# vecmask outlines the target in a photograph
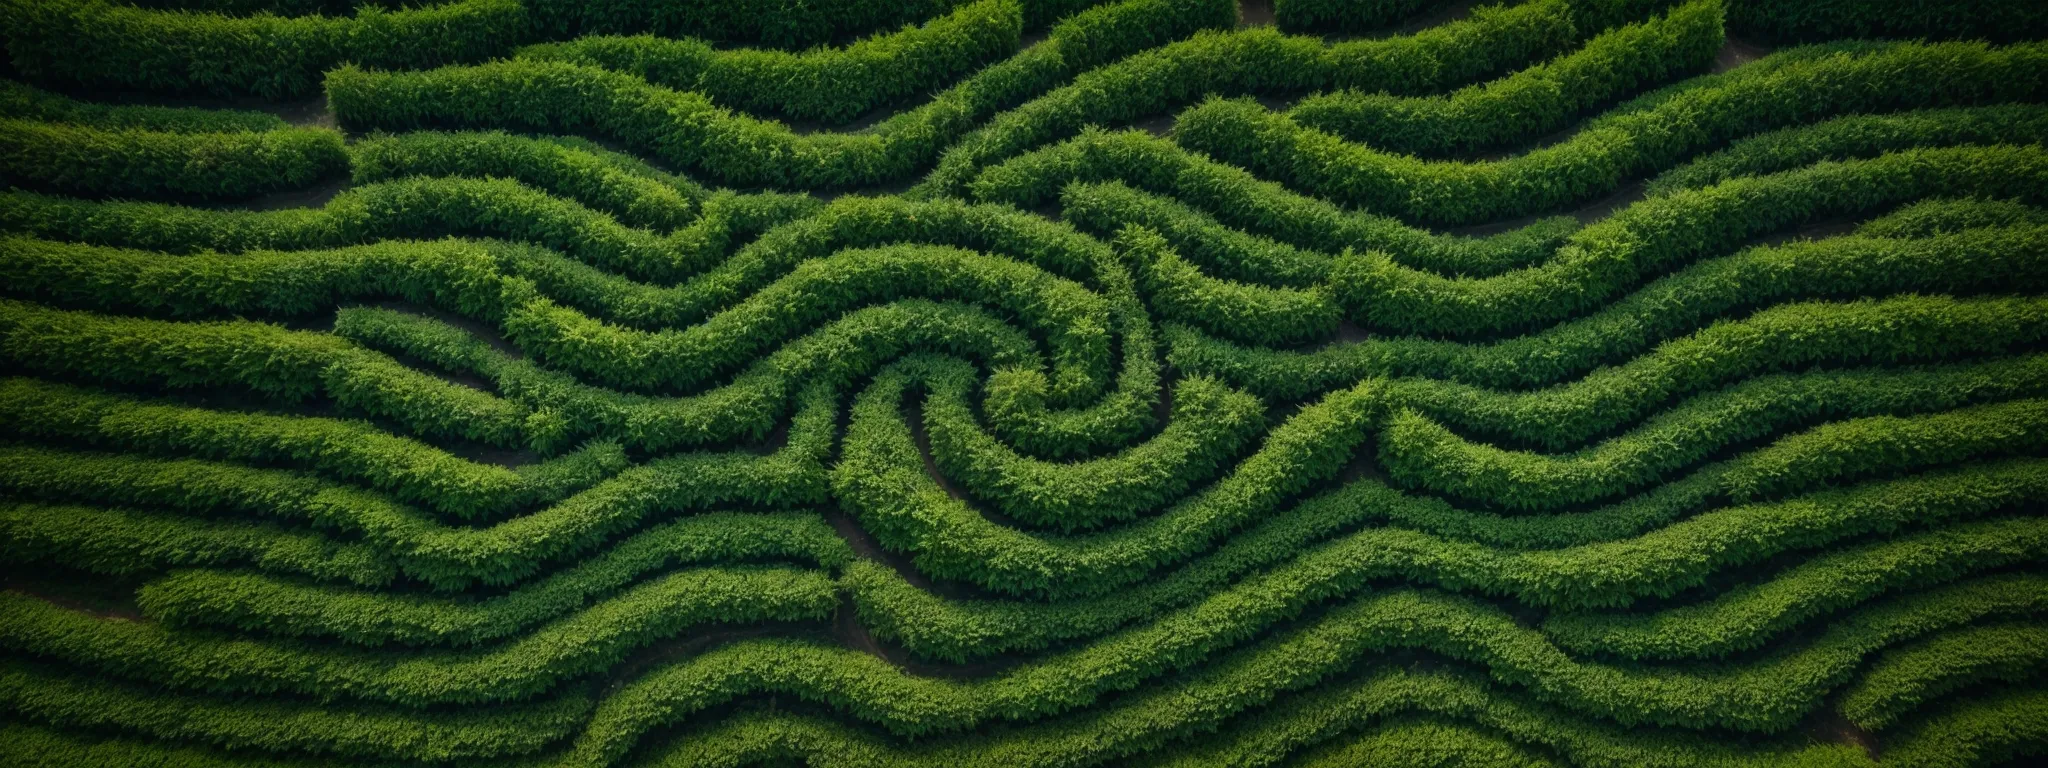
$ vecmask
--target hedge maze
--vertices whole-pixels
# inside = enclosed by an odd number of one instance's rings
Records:
[[[755,766],[994,768],[1113,766],[1999,766],[2048,752],[2048,5],[2012,0],[1522,0],[1501,5],[1398,0],[11,0],[0,6],[0,764],[11,766]]]

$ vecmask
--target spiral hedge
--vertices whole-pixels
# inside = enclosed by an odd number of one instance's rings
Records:
[[[1527,0],[1499,5],[1397,0],[789,0],[0,0],[0,764],[28,766],[1863,766],[1994,766],[2048,750],[2048,311],[2048,12],[2012,0]]]

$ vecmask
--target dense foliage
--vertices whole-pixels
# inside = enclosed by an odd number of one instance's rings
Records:
[[[2048,751],[2048,12],[2013,0],[1524,0],[1496,5],[1417,0],[193,0],[0,0],[0,731],[0,764],[12,766],[1245,766],[1997,766]]]

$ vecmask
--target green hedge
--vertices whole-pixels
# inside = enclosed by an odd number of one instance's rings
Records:
[[[106,130],[144,130],[174,133],[216,133],[277,130],[289,126],[283,119],[266,112],[179,107],[91,103],[43,91],[9,80],[0,80],[0,117],[91,127]]]
[[[157,404],[26,379],[9,379],[0,384],[0,410],[9,416],[8,432],[18,436],[80,443],[128,451],[186,456],[259,464],[298,466],[390,493],[395,497],[462,518],[501,516],[513,510],[556,502],[624,470],[629,462],[617,444],[595,443],[577,451],[514,469],[460,458],[434,447],[386,433],[366,423],[325,418],[239,413]]]
[[[676,165],[731,184],[791,189],[867,185],[902,179],[936,159],[941,150],[976,125],[1092,65],[1202,29],[1235,24],[1235,4],[1220,0],[1130,0],[1081,12],[1055,27],[1048,42],[985,70],[935,97],[931,102],[859,132],[800,135],[783,126],[732,114],[701,94],[663,89],[635,76],[560,62],[511,61],[410,73],[373,73],[351,66],[328,73],[325,84],[330,103],[345,126],[394,130],[471,125],[556,133],[590,133],[605,136]]]
[[[846,578],[865,623],[879,636],[893,638],[920,655],[956,660],[1045,647],[1102,634],[1254,583],[1294,611],[1359,589],[1377,579],[1402,578],[1511,597],[1530,606],[1575,610],[1622,607],[1726,578],[1727,570],[1900,527],[1979,517],[2023,505],[2040,493],[2042,467],[2038,461],[2012,460],[1878,482],[1774,502],[1714,508],[1731,475],[1790,456],[1826,460],[1829,452],[1795,443],[1701,471],[1665,491],[1587,513],[1533,518],[1499,518],[1457,509],[1432,498],[1407,496],[1375,481],[1359,481],[1286,511],[1244,537],[1177,571],[1095,598],[1048,603],[1001,600],[942,600],[912,586],[882,567],[856,564]],[[1683,628],[1658,625],[1663,634],[1635,644],[1716,651]],[[1842,473],[1824,465],[1794,473],[1799,480],[1837,480]],[[1888,469],[1906,471],[1928,466],[1927,456],[1894,458]],[[1388,522],[1403,528],[1372,527],[1323,540],[1368,522]],[[1566,635],[1559,645],[1575,648],[1583,638]]]
[[[1305,33],[1312,34],[1369,32],[1401,20],[1432,4],[1433,0],[1274,0],[1273,7],[1275,22],[1282,29],[1291,33]]]
[[[1930,4],[1904,0],[1730,0],[1729,11],[1730,26],[1738,33],[1768,41],[1799,42],[1843,38],[1869,38],[1878,37],[1951,39],[1986,39],[2003,42],[2035,40],[2048,36],[2048,10],[2024,0],[1964,0]]]
[[[1868,730],[1882,730],[1927,701],[1991,680],[2034,681],[2048,665],[2048,628],[2036,623],[1992,624],[1928,638],[1908,646],[1892,649],[1877,658],[1863,677],[1844,693],[1837,708],[1853,723]]]
[[[1800,624],[1864,602],[1888,592],[1946,583],[1983,571],[2038,564],[2048,555],[2048,525],[2036,518],[2010,518],[1902,535],[1890,540],[1839,549],[1811,558],[1765,580],[1738,585],[1706,600],[1647,613],[1558,613],[1542,620],[1543,633],[1574,652],[1637,659],[1716,658],[1752,649]],[[1875,675],[1868,675],[1851,690],[1871,690]],[[1873,724],[1859,716],[1867,729]]]
[[[633,585],[645,577],[662,578],[662,571],[680,566],[784,559],[828,568],[842,566],[853,559],[852,549],[819,516],[803,513],[706,513],[667,523],[631,536],[592,558],[501,594],[480,600],[364,591],[339,586],[311,585],[270,575],[214,570],[185,570],[149,582],[137,590],[138,605],[153,619],[175,627],[229,627],[259,634],[336,637],[358,645],[474,645],[508,638]]]
[[[1066,532],[1130,520],[1186,493],[1246,446],[1264,424],[1261,405],[1252,397],[1196,377],[1176,382],[1172,418],[1158,434],[1113,456],[1078,462],[1048,462],[1024,458],[979,428],[968,396],[976,384],[970,368],[962,366],[935,376],[922,411],[932,457],[948,478],[1005,514],[1029,525],[1053,527]]]
[[[1478,276],[1494,275],[1547,259],[1580,225],[1568,216],[1543,219],[1488,238],[1445,236],[1410,227],[1390,217],[1347,210],[1257,179],[1245,171],[1178,149],[1171,142],[1134,131],[1110,133],[1089,129],[1073,140],[1034,151],[990,168],[971,184],[971,197],[1031,208],[1053,203],[1078,204],[1073,214],[1080,225],[1105,235],[1130,222],[1157,229],[1190,255],[1205,249],[1191,244],[1189,232],[1207,227],[1183,213],[1208,215],[1229,227],[1267,236],[1300,248],[1335,253],[1348,249],[1382,251],[1418,269]],[[1319,278],[1327,268],[1316,263],[1295,266],[1308,274]],[[1117,184],[1167,197],[1166,201],[1124,192]],[[1109,182],[1077,189],[1086,182]]]
[[[1684,4],[1659,17],[1600,33],[1578,50],[1484,85],[1468,87],[1444,97],[1401,97],[1370,90],[1351,90],[1309,96],[1287,112],[1298,124],[1367,144],[1380,151],[1428,156],[1469,153],[1526,140],[1555,131],[1583,112],[1657,84],[1707,69],[1723,42],[1720,2],[1711,0]]]
[[[1071,137],[1090,125],[1116,125],[1159,114],[1216,93],[1239,95],[1345,88],[1413,95],[1445,90],[1554,54],[1599,31],[1574,25],[1575,4],[1569,0],[1540,0],[1507,8],[1480,8],[1472,18],[1404,37],[1330,44],[1317,37],[1283,35],[1269,29],[1200,34],[1191,39],[1131,55],[1128,59],[1079,74],[1073,82],[1001,115],[947,149],[938,166],[912,193],[930,195],[958,194],[985,168],[1041,145]],[[1234,27],[1235,5],[1226,6],[1230,23],[1206,26]],[[1597,1],[1583,5],[1616,5]]]
[[[1855,671],[1863,654],[1985,617],[2021,615],[2043,604],[2037,579],[1984,580],[1945,593],[1873,607],[1823,632],[1807,644],[1742,665],[1711,668],[1644,668],[1574,660],[1497,608],[1466,598],[1406,589],[1376,593],[1299,623],[1232,661],[1256,666],[1266,679],[1261,686],[1239,677],[1231,687],[1251,699],[1260,688],[1309,685],[1353,666],[1360,657],[1395,648],[1423,648],[1486,666],[1496,679],[1533,690],[1536,698],[1625,725],[1717,726],[1752,732],[1779,732],[1797,723]],[[785,692],[828,704],[846,714],[905,735],[956,731],[998,721],[1033,719],[1093,702],[1105,693],[1133,687],[1149,674],[1190,665],[1245,641],[1243,623],[1263,605],[1219,601],[1200,610],[1176,613],[1157,624],[986,678],[964,681],[912,677],[857,652],[794,641],[773,640],[734,644],[649,673],[602,702],[568,759],[590,765],[625,753],[647,730],[680,721],[743,690]]]
[[[1887,735],[1891,757],[1899,763],[1944,768],[1997,765],[2012,759],[2048,753],[2048,692],[2035,688],[1993,690],[1984,696],[1950,700],[1926,714],[1910,728],[1903,728]]]
[[[1559,143],[1498,161],[1435,162],[1377,151],[1307,127],[1248,101],[1214,100],[1180,115],[1173,134],[1179,144],[1336,202],[1439,225],[1457,225],[1538,212],[1590,200],[1617,188],[1624,178],[1675,165],[1689,155],[1751,133],[1856,112],[2044,100],[2043,80],[2035,75],[2048,65],[2048,47],[2031,43],[1995,49],[1981,44],[1900,44],[1829,49],[1798,49],[1725,74],[1692,80],[1616,108]]]
[[[855,42],[842,48],[793,53],[769,50],[718,50],[699,40],[652,37],[581,37],[572,41],[531,46],[518,50],[517,58],[585,64],[635,74],[655,84],[682,91],[702,92],[720,105],[746,113],[765,113],[837,125],[848,122],[874,109],[935,90],[1015,51],[1021,34],[1022,14],[1015,0],[977,0],[917,28]]]
[[[162,742],[203,742],[246,754],[253,749],[369,759],[451,760],[531,754],[571,735],[592,707],[588,695],[574,694],[536,705],[430,713],[404,708],[337,708],[330,702],[242,697],[166,696],[160,687],[114,683],[102,677],[18,659],[0,661],[0,704],[11,716],[64,727],[72,732],[98,730],[141,735]]]
[[[7,618],[0,643],[14,650],[89,666],[106,675],[159,681],[177,687],[225,693],[292,692],[418,708],[440,703],[484,704],[525,700],[618,665],[632,652],[706,624],[827,619],[839,602],[831,579],[815,570],[757,566],[685,569],[634,585],[498,644],[471,649],[417,650],[325,646],[286,640],[264,641],[179,632],[145,622],[112,623],[27,596],[0,594],[0,615]]]
[[[1753,238],[1831,216],[1850,216],[1878,211],[1926,197],[1980,194],[2040,203],[2048,176],[2048,153],[2040,149],[1998,146],[1911,150],[1870,159],[1828,163],[1777,175],[1736,179],[1716,186],[1649,198],[1575,234],[1553,259],[1528,269],[1485,278],[1447,276],[1411,269],[1383,255],[1365,253],[1337,261],[1331,280],[1333,293],[1351,317],[1365,325],[1416,333],[1463,335],[1510,332],[1539,327],[1596,310],[1612,311],[1611,302],[1642,281],[1706,255],[1725,252]],[[1762,279],[1752,285],[1761,294],[1783,291],[1791,283]],[[2035,244],[2032,239],[2017,239],[2024,248]]]
[[[415,132],[370,137],[348,146],[353,183],[364,185],[411,176],[468,176],[509,178],[610,214],[626,225],[666,233],[687,225],[706,212],[714,193],[681,177],[661,172],[630,156],[606,151],[586,141],[570,138],[527,138],[498,132],[480,133]]]
[[[509,584],[552,569],[563,559],[585,553],[658,516],[738,504],[769,509],[822,503],[826,499],[823,460],[832,447],[834,395],[829,388],[810,387],[799,396],[788,439],[778,451],[764,456],[750,451],[676,454],[634,466],[567,498],[524,515],[479,526],[453,525],[438,515],[400,504],[381,494],[326,482],[295,472],[125,455],[97,455],[45,450],[34,464],[24,460],[5,478],[14,492],[44,499],[128,507],[143,506],[204,514],[230,513],[302,521],[359,537],[390,556],[406,574],[446,591],[479,584]]]
[[[1865,157],[1922,146],[1964,144],[1993,144],[2038,145],[2048,138],[2048,107],[2016,104],[1973,108],[1913,111],[1884,115],[1850,115],[1811,125],[1777,130],[1737,140],[1732,146],[1665,171],[1650,182],[1647,193],[1654,195],[1719,183],[1742,176],[1776,173],[1824,161]]]
[[[566,446],[577,426],[544,409],[536,409],[404,366],[388,356],[368,351],[327,334],[287,330],[271,324],[239,321],[181,323],[114,317],[60,310],[12,301],[0,301],[0,354],[19,369],[119,386],[144,385],[174,390],[196,387],[219,387],[256,394],[288,405],[322,398],[353,412],[392,422],[413,433],[436,438],[470,440],[503,447],[523,446],[552,453]]]
[[[1645,393],[1608,388],[1652,384],[1651,392],[1676,395],[1667,376],[1685,370],[1717,381],[1771,360],[1792,360],[1775,355],[1802,353],[1792,346],[1756,346],[1770,338],[1786,339],[1818,316],[1838,316],[1829,325],[1842,332],[1859,325],[1878,335],[1890,320],[1875,313],[1895,309],[1942,324],[1963,319],[1954,329],[2004,327],[2001,336],[2015,341],[2035,332],[2009,323],[2031,313],[2023,302],[1996,311],[2019,311],[2022,315],[2000,318],[1963,308],[1960,315],[1910,298],[1873,305],[1806,302],[1764,309],[1741,321],[1742,330],[1703,328],[1718,318],[1712,310],[1733,309],[1742,305],[1703,302],[1699,308],[1668,304],[1686,292],[1659,290],[1667,285],[1653,282],[1649,288],[1590,316],[1537,333],[1486,343],[1412,339],[1371,339],[1304,352],[1247,348],[1220,341],[1183,327],[1166,327],[1170,362],[1185,370],[1215,376],[1267,398],[1298,400],[1373,376],[1426,376],[1479,387],[1517,389],[1547,386],[1585,376],[1601,366],[1620,364],[1682,334],[1692,334],[1688,347],[1701,352],[1749,350],[1706,366],[1682,369],[1659,363],[1632,365],[1634,371],[1606,372],[1582,392],[1620,398],[1606,401],[1624,404]],[[1881,262],[1850,260],[1813,259],[1807,263],[1829,271],[1904,268]],[[1806,257],[1833,251],[1828,241],[1749,252]],[[1834,253],[1847,257],[1886,252],[1934,253],[1935,248],[1844,248]],[[1997,287],[1997,282],[1955,285],[1957,292],[1982,291]],[[1702,265],[1700,272],[1709,273],[1726,266],[1747,266],[1736,260]],[[1880,291],[1910,289],[1913,285],[1894,287],[1879,281],[1860,284]],[[1968,330],[1953,336],[1969,344]],[[1985,352],[2003,349],[1964,346]],[[1951,273],[1968,281],[1969,273]]]
[[[0,118],[0,171],[13,185],[87,196],[165,198],[236,199],[301,188],[344,172],[349,162],[339,134],[319,129],[283,129],[259,132],[211,133],[172,133],[135,129],[107,130]]]
[[[0,29],[15,71],[29,80],[82,89],[113,89],[215,96],[255,96],[270,99],[304,98],[318,93],[323,71],[345,62],[374,67],[415,68],[478,61],[506,53],[528,33],[527,8],[518,0],[463,0],[426,8],[386,11],[369,5],[347,19],[319,16],[283,17],[267,14],[237,18],[211,13],[148,10],[95,0],[9,0],[0,10]]]
[[[529,4],[537,27],[543,35],[554,38],[600,34],[648,33],[665,37],[693,36],[716,40],[756,43],[777,48],[805,49],[850,36],[866,35],[933,18],[973,0],[601,0],[532,0]],[[1018,0],[1025,30],[1044,29],[1070,15],[1104,4],[1106,0]]]
[[[388,238],[430,238],[453,234],[480,234],[538,243],[606,270],[645,280],[672,281],[706,270],[726,258],[736,239],[816,209],[810,198],[779,195],[712,197],[694,222],[664,234],[624,226],[606,214],[504,178],[410,177],[349,188],[320,207],[261,211],[217,211],[137,203],[93,203],[8,192],[0,217],[9,228],[48,237],[173,252],[329,248]]]
[[[0,551],[8,563],[58,565],[100,574],[125,575],[169,567],[249,565],[260,569],[369,586],[385,586],[397,578],[397,568],[389,559],[364,544],[339,542],[266,524],[240,524],[153,513],[66,505],[10,503],[0,509]],[[9,450],[9,459],[32,461],[38,456]]]

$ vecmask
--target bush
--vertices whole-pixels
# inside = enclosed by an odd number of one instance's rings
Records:
[[[2048,46],[2026,44],[1994,49],[1981,44],[1899,44],[1828,52],[1804,50],[1778,54],[1780,61],[1687,82],[1613,109],[1563,142],[1499,161],[1431,162],[1357,146],[1245,101],[1213,100],[1179,116],[1173,134],[1180,145],[1346,205],[1389,212],[1407,219],[1439,225],[1457,225],[1548,210],[1592,199],[1615,189],[1626,177],[1671,166],[1687,155],[1751,133],[1856,112],[2042,100],[2041,80],[2031,76],[2048,56]]]
[[[133,129],[111,130],[0,119],[0,172],[17,185],[85,196],[239,198],[304,187],[345,170],[348,161],[339,135],[329,130],[287,129],[259,132],[215,133],[170,133]]]
[[[304,98],[318,93],[322,72],[344,62],[376,67],[417,68],[478,61],[507,52],[528,33],[527,10],[519,0],[457,0],[446,5],[390,11],[368,6],[349,18],[274,16],[229,17],[213,13],[147,10],[95,0],[9,0],[0,11],[0,24],[15,71],[31,80],[67,87],[101,90],[112,89],[215,96],[254,96],[270,99]]]
[[[1014,0],[978,0],[917,28],[863,40],[842,48],[795,53],[767,50],[718,50],[698,40],[652,37],[583,37],[567,42],[532,46],[518,50],[518,58],[585,64],[631,73],[668,88],[704,93],[720,105],[746,113],[767,113],[839,125],[908,96],[932,91],[1016,50],[1023,19]]]
[[[1654,84],[1707,69],[1723,42],[1720,2],[1687,3],[1657,18],[1611,30],[1592,38],[1581,49],[1484,85],[1466,87],[1446,97],[1399,97],[1380,92],[1350,90],[1306,97],[1287,113],[1296,123],[1370,145],[1384,152],[1434,156],[1473,152],[1554,132],[1577,114]]]

